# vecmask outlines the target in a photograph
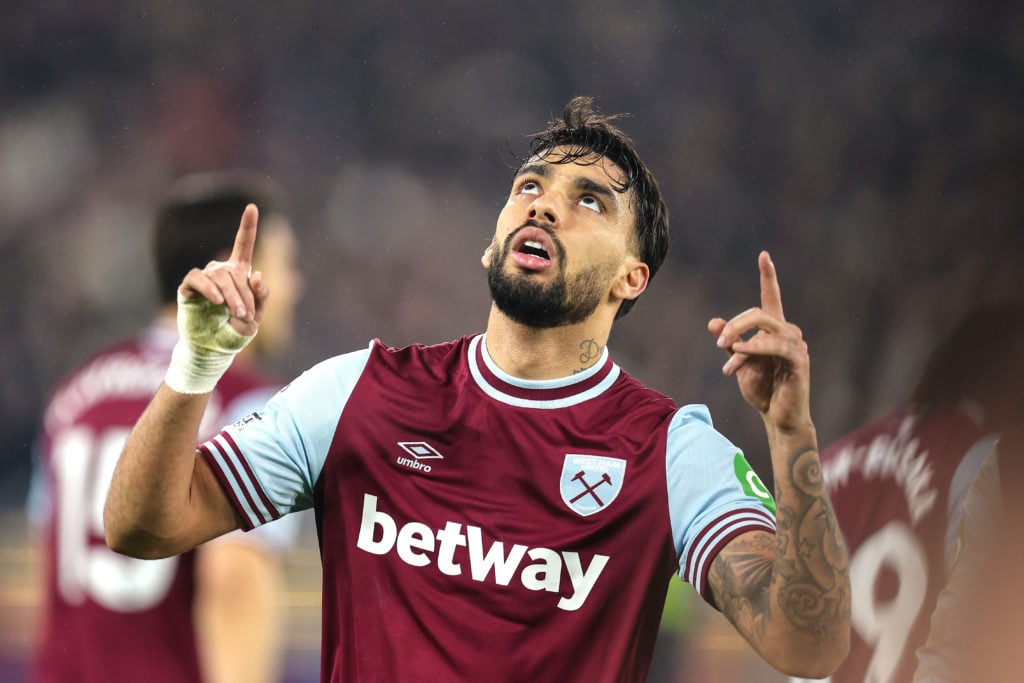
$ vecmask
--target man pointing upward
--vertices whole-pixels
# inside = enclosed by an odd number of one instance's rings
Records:
[[[766,252],[759,255],[762,306],[708,325],[745,397],[763,416],[771,452],[777,497],[766,496],[740,450],[714,429],[706,406],[683,405],[643,386],[613,362],[607,344],[612,325],[645,290],[667,253],[668,215],[657,184],[624,134],[586,98],[575,98],[548,128],[534,136],[482,258],[493,300],[485,331],[441,345],[393,348],[375,340],[366,348],[325,360],[297,378],[258,412],[196,448],[196,427],[208,394],[235,352],[258,327],[269,289],[257,270],[249,272],[257,223],[256,207],[245,209],[232,259],[189,272],[180,289],[182,341],[161,388],[126,443],[105,510],[108,543],[124,553],[152,558],[177,553],[235,528],[251,528],[310,506],[317,514],[324,569],[322,680],[642,681],[649,665],[668,582],[675,572],[725,615],[766,661],[787,674],[826,677],[847,654],[850,602],[846,554],[820,475],[816,438],[809,411],[809,357],[799,329],[785,320],[774,265]]]

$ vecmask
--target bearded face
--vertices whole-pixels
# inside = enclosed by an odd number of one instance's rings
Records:
[[[608,264],[598,264],[567,276],[567,260],[565,250],[555,231],[545,223],[529,219],[524,225],[507,236],[500,248],[496,248],[488,269],[488,282],[492,298],[499,310],[516,322],[534,328],[552,328],[576,324],[585,320],[594,312],[606,294],[608,281],[615,270]],[[557,274],[546,281],[536,273],[507,263],[517,233],[527,226],[539,228],[548,233],[555,247]]]

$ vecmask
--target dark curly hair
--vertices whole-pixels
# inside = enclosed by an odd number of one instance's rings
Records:
[[[576,96],[568,102],[561,117],[553,119],[545,130],[532,134],[528,158],[519,160],[523,165],[531,159],[540,159],[559,164],[572,163],[593,164],[600,158],[608,159],[623,171],[625,179],[612,187],[621,194],[632,190],[631,204],[636,220],[634,246],[640,259],[647,265],[652,279],[666,257],[669,243],[669,211],[663,199],[657,182],[636,151],[632,140],[613,123],[623,115],[604,115],[595,110],[592,97]],[[616,315],[616,320],[625,315],[635,303],[635,299],[623,301]],[[558,155],[551,155],[557,147]]]

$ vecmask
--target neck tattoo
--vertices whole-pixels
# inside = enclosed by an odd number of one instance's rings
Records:
[[[598,357],[602,351],[602,347],[593,339],[589,339],[582,342],[579,347],[581,351],[578,360],[586,366],[588,365]]]

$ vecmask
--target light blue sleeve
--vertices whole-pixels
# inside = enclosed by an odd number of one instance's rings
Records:
[[[251,528],[278,518],[287,513],[310,508],[313,503],[313,489],[322,469],[341,416],[369,358],[370,350],[366,349],[328,359],[308,370],[276,394],[263,409],[227,427],[219,434],[202,445],[200,449],[214,468],[233,501]]]
[[[227,542],[236,542],[260,548],[268,552],[278,554],[286,551],[295,545],[304,525],[307,517],[311,517],[312,512],[304,511],[302,513],[286,515],[270,523],[255,528],[248,532],[236,531],[216,539],[210,543]],[[222,420],[227,423],[233,423],[261,410],[274,395],[279,391],[281,387],[272,385],[264,385],[239,394],[223,409]]]
[[[276,393],[280,390],[279,386],[268,385],[255,388],[240,394],[224,407],[222,418],[224,423],[232,423],[262,409]]]
[[[692,584],[705,599],[711,601],[707,586],[707,578],[711,563],[720,550],[733,538],[748,531],[763,530],[775,533],[774,501],[762,482],[747,462],[740,449],[714,429],[709,412],[704,405],[685,405],[676,412],[668,428],[666,462],[669,508],[674,546],[680,569],[679,574],[682,579]]]

